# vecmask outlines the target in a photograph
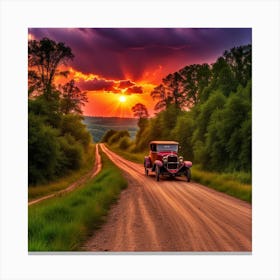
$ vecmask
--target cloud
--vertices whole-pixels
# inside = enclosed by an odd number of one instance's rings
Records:
[[[92,91],[115,91],[115,87],[116,83],[114,81],[101,79],[93,78],[95,79],[87,81],[83,80],[78,82],[77,85],[81,90]]]
[[[142,86],[134,86],[127,88],[128,89],[124,92],[127,94],[142,94],[143,92]]]
[[[80,72],[76,72],[72,68],[72,73],[74,73],[74,77],[80,77],[76,81],[77,86],[82,90],[85,91],[96,91],[109,92],[119,94],[119,93],[132,94],[139,94],[143,93],[143,91],[142,86],[138,86],[133,82],[129,80],[113,81],[115,80],[107,80],[103,78],[98,77],[93,74],[87,74],[87,75]]]
[[[175,71],[189,64],[200,63],[212,63],[227,50],[233,47],[251,43],[252,41],[252,29],[248,28],[79,28],[29,28],[29,34],[37,39],[48,37],[58,42],[63,42],[70,47],[75,56],[74,60],[68,63],[70,66],[85,74],[94,73],[106,80],[125,81],[133,81],[138,82],[142,80],[145,73],[150,72],[158,67],[158,64],[164,66],[158,77],[153,76],[154,82],[159,83],[164,76]],[[119,87],[125,88],[124,84]]]
[[[122,89],[130,87],[136,84],[134,83],[129,80],[123,80],[119,82],[118,87],[118,88]]]

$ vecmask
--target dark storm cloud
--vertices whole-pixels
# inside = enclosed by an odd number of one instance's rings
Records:
[[[71,47],[76,59],[70,65],[75,69],[84,73],[94,73],[105,79],[125,80],[130,79],[133,81],[139,80],[147,69],[154,70],[161,64],[165,72],[162,74],[167,74],[189,64],[207,62],[205,63],[213,62],[226,51],[233,47],[251,43],[251,28],[196,28],[192,29],[186,28],[97,28],[89,29],[85,28],[75,29],[39,28],[33,28],[28,31],[33,34],[37,40],[45,36],[56,41],[60,41]]]

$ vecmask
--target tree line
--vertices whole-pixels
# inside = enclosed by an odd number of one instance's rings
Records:
[[[40,41],[32,40],[28,42],[28,179],[29,185],[34,185],[48,182],[54,179],[62,176],[73,170],[79,169],[85,165],[91,142],[91,136],[82,122],[82,107],[87,101],[86,93],[81,91],[75,84],[74,80],[69,81],[63,85],[55,85],[55,78],[59,76],[68,77],[69,72],[59,70],[61,65],[65,65],[69,61],[75,58],[71,48],[62,43],[58,43],[48,38],[44,38]]]
[[[189,65],[163,78],[161,84],[154,88],[150,95],[157,101],[155,108],[157,112],[155,117],[149,119],[146,107],[142,104],[135,105],[132,110],[139,119],[138,124],[139,128],[134,142],[130,141],[127,135],[123,135],[126,140],[121,139],[120,134],[116,132],[120,142],[126,142],[129,150],[133,152],[142,152],[148,148],[148,143],[152,140],[178,140],[181,145],[181,151],[184,157],[191,160],[206,170],[231,172],[238,171],[251,172],[251,137],[252,109],[251,54],[251,45],[244,45],[224,52],[212,65],[206,64],[199,64]],[[105,135],[103,139],[110,142],[110,137]],[[115,133],[111,131],[111,137]]]

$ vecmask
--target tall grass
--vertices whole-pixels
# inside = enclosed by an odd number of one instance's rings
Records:
[[[204,171],[197,168],[192,168],[192,179],[195,181],[205,185],[219,191],[230,195],[240,199],[251,203],[252,199],[252,191],[251,178],[250,174],[244,173],[228,173],[230,174],[224,173],[220,173]]]
[[[121,174],[120,170],[102,153],[102,161],[103,167],[101,172],[92,180],[87,182],[85,186],[63,196],[45,201],[37,205],[29,206],[28,219],[28,245],[29,251],[73,251],[82,250],[81,246],[91,232],[99,227],[104,220],[112,203],[116,201],[122,189],[126,187],[127,183]]]
[[[91,170],[92,170],[95,160],[95,145],[93,145],[89,148],[89,152],[87,155],[86,161],[84,167],[76,171],[74,171],[70,174],[58,179],[56,181],[45,184],[34,186],[29,186],[28,191],[28,200],[30,201],[37,198],[53,193],[57,192],[68,187],[68,186],[76,181],[80,178],[85,175]]]

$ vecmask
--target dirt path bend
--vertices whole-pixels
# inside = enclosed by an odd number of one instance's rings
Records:
[[[84,183],[89,179],[91,179],[95,176],[100,172],[102,168],[102,164],[101,157],[99,153],[98,144],[96,144],[95,158],[95,162],[92,170],[82,177],[64,189],[48,195],[35,199],[29,202],[28,201],[28,206],[35,204],[36,204],[50,198],[52,198],[56,196],[60,196],[64,194],[68,193],[72,191],[83,184]]]
[[[83,248],[88,251],[114,251],[118,252],[137,251],[167,251],[224,252],[228,251],[237,252],[250,252],[252,248],[252,209],[250,204],[213,190],[196,183],[187,183],[183,178],[173,179],[162,179],[157,183],[153,175],[145,176],[143,166],[126,160],[107,149],[104,145],[100,144],[101,148],[116,165],[122,169],[129,183],[128,188],[123,191],[117,204],[112,207],[105,225],[92,236]]]

